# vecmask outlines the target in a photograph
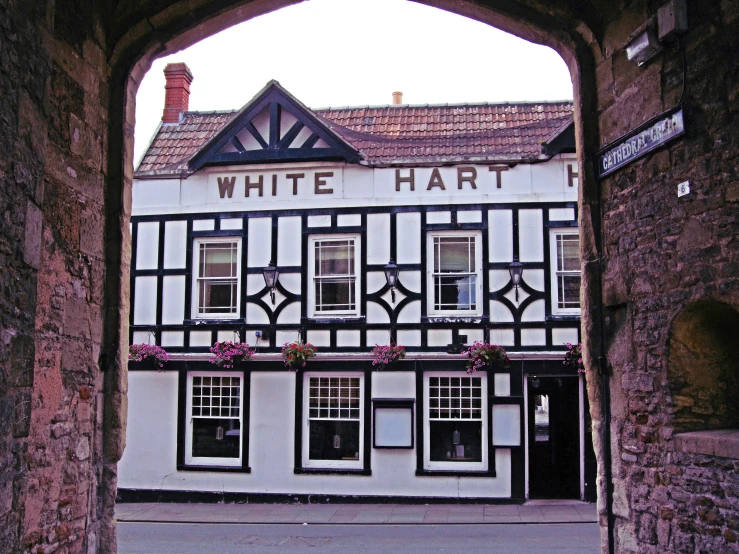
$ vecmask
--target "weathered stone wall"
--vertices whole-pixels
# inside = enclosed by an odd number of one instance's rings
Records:
[[[80,552],[97,549],[102,466],[102,437],[103,377],[100,367],[105,268],[103,244],[103,217],[107,124],[107,92],[104,39],[92,6],[85,2],[1,0],[0,5],[0,231],[0,521],[0,552]]]
[[[672,396],[676,368],[669,366],[670,330],[673,320],[692,302],[711,299],[739,309],[739,73],[734,53],[739,49],[739,3],[714,1],[688,3],[689,32],[684,36],[687,66],[684,99],[686,137],[606,178],[602,183],[604,278],[607,367],[611,370],[614,508],[618,552],[738,552],[735,538],[739,530],[735,461],[672,452],[681,397]],[[627,59],[622,48],[638,25],[655,13],[659,3],[637,1],[625,11],[622,20],[610,26],[603,41],[606,56],[597,68],[601,141],[603,145],[656,114],[677,104],[683,93],[682,57],[678,47],[669,48],[641,69]],[[689,179],[692,193],[678,199],[677,184]],[[716,418],[692,418],[698,426],[717,426]],[[704,403],[703,412],[720,409],[715,398]],[[714,370],[707,358],[696,373]],[[716,380],[717,386],[731,386],[724,377]],[[739,373],[736,358],[728,372]],[[592,363],[598,353],[590,351]]]
[[[635,505],[642,505],[646,508],[639,515],[640,539],[647,545],[644,551],[665,552],[667,544],[675,552],[705,552],[709,553],[730,552],[739,552],[739,460],[681,452],[675,452],[668,456],[664,482],[651,496],[658,496],[660,502],[654,502],[645,487],[635,495]]]

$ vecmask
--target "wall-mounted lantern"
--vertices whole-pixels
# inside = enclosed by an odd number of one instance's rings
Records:
[[[521,281],[523,269],[523,264],[519,262],[517,257],[514,257],[513,261],[509,265],[508,267],[511,280],[515,289],[515,297],[517,303],[518,301],[518,289]]]
[[[662,47],[654,33],[649,27],[647,29],[634,38],[626,47],[627,59],[635,62],[641,67],[652,58],[662,51]]]
[[[271,300],[273,307],[275,304],[275,291],[277,284],[279,276],[279,271],[271,260],[268,266],[264,267],[262,271],[265,283],[270,292]]]
[[[394,262],[391,257],[388,264],[384,267],[384,271],[387,283],[391,290],[391,298],[394,305],[395,302],[395,287],[397,286],[397,282],[399,270],[399,268]]]

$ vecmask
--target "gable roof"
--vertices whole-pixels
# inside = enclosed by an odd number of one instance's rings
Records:
[[[207,165],[230,165],[247,163],[284,162],[304,160],[342,160],[355,164],[361,159],[355,148],[334,132],[312,112],[283,88],[277,81],[272,80],[248,103],[239,111],[190,158],[188,166],[191,171],[196,171]]]
[[[308,109],[275,81],[271,82],[240,110],[223,112],[185,112],[178,124],[162,124],[141,160],[135,176],[185,176],[209,164],[237,164],[336,159],[373,166],[466,162],[493,163],[522,163],[544,160],[556,154],[562,132],[568,129],[573,117],[573,102],[538,102],[424,105],[401,105]],[[278,129],[272,138],[258,137],[249,124],[261,117],[262,128],[269,124],[271,130]],[[286,115],[281,122],[273,120],[276,111]]]

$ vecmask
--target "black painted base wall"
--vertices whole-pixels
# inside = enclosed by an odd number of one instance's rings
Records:
[[[163,490],[123,489],[118,489],[117,503],[226,503],[249,504],[374,504],[521,504],[525,503],[525,498],[466,498],[444,497],[402,496],[334,495],[318,495],[302,493],[295,494],[245,493],[233,493]]]

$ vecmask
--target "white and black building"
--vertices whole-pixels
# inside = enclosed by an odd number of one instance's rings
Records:
[[[173,358],[163,369],[130,362],[127,447],[118,468],[121,498],[201,498],[208,494],[234,497],[367,497],[522,500],[528,497],[594,497],[594,469],[583,377],[562,363],[567,342],[579,343],[578,173],[570,102],[365,107],[311,110],[272,81],[239,111],[202,113],[186,111],[191,75],[184,64],[169,65],[166,115],[136,171],[133,185],[130,342],[162,345]],[[509,352],[511,367],[468,374],[462,349],[476,341],[499,344]],[[209,347],[222,339],[246,342],[258,351],[251,361],[228,371],[209,363]],[[317,345],[318,354],[299,372],[288,371],[280,355],[281,344],[299,339]],[[406,359],[379,371],[372,364],[372,347],[393,342],[406,346]],[[280,272],[274,291],[267,288],[262,269],[272,263]],[[523,264],[521,284],[514,288],[508,271],[513,261]],[[398,266],[398,284],[391,290],[384,271],[391,262]]]

